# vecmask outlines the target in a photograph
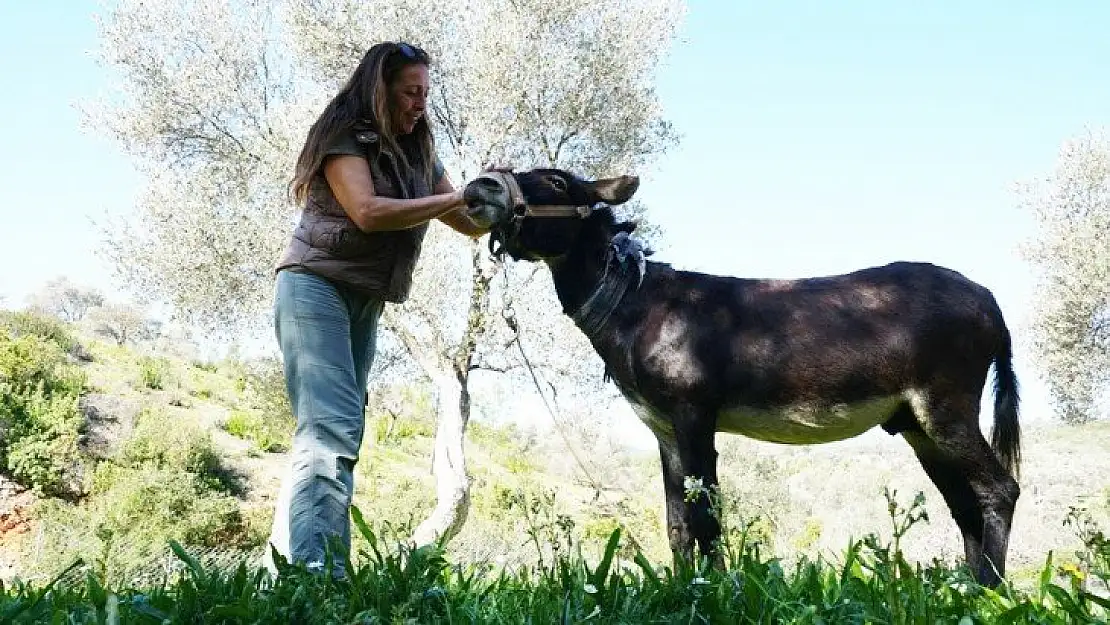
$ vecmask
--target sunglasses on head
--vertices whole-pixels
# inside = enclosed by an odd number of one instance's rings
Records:
[[[399,42],[397,45],[397,49],[402,55],[411,60],[417,60],[423,56],[423,51],[407,43]]]

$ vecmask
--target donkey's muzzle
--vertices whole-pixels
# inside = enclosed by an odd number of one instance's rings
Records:
[[[474,222],[481,227],[488,228],[501,219],[505,211],[506,191],[501,181],[484,175],[476,178],[467,184],[463,192],[463,198],[467,206],[466,214]]]

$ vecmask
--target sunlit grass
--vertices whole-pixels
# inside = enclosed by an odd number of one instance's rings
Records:
[[[850,544],[838,560],[803,558],[787,569],[775,558],[762,555],[759,542],[749,541],[745,529],[733,530],[722,545],[726,561],[721,569],[701,562],[656,567],[639,554],[621,559],[622,531],[615,530],[594,557],[587,557],[580,542],[533,566],[508,571],[486,564],[453,564],[436,545],[413,549],[370,528],[355,508],[355,525],[368,546],[356,560],[342,559],[345,576],[318,575],[281,562],[282,574],[272,580],[266,572],[242,563],[234,571],[207,569],[175,543],[171,546],[184,566],[180,575],[150,588],[108,589],[91,573],[76,579],[65,575],[39,588],[18,584],[0,590],[0,622],[17,623],[585,623],[1088,623],[1106,621],[1110,602],[1090,591],[1094,579],[1105,589],[1110,553],[1105,537],[1078,512],[1072,516],[1087,547],[1082,567],[1060,579],[1049,554],[1039,581],[1031,592],[1021,592],[1006,584],[992,591],[976,584],[966,570],[938,563],[910,565],[898,550],[898,540],[922,518],[920,497],[904,510],[888,496],[895,538],[888,544],[871,535]]]

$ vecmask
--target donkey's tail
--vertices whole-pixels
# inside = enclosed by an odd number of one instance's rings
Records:
[[[1012,338],[999,310],[996,317],[1000,331],[999,344],[994,358],[995,372],[995,385],[994,424],[991,437],[991,446],[1006,470],[1017,478],[1020,470],[1021,456],[1021,431],[1019,421],[1019,396],[1018,381],[1012,366]]]

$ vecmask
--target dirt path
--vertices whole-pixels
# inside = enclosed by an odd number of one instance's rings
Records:
[[[0,581],[9,582],[17,574],[18,555],[18,544],[31,531],[31,522],[29,511],[36,501],[36,497],[28,490],[0,475]]]

